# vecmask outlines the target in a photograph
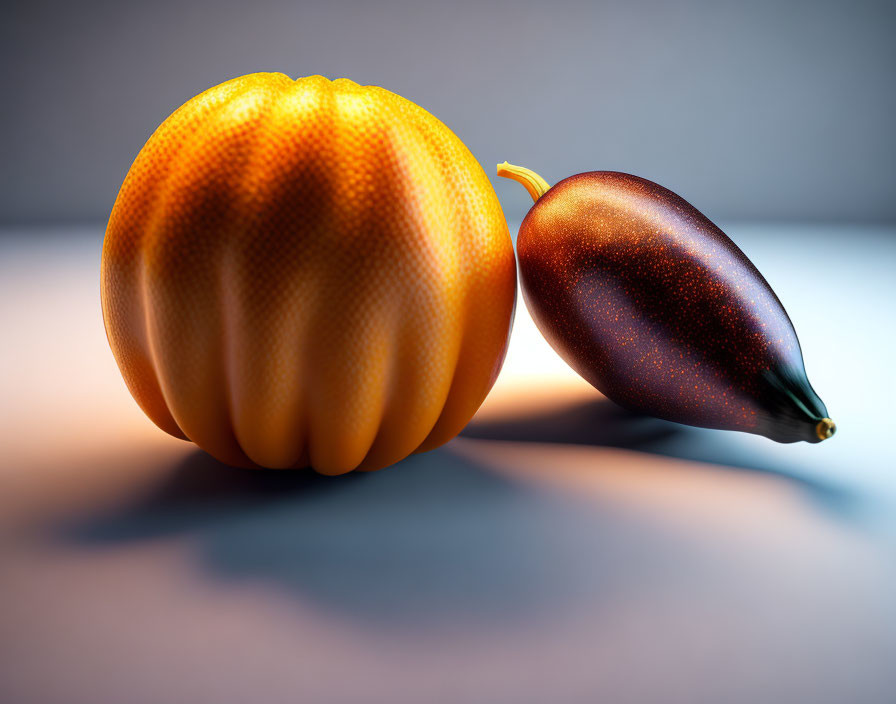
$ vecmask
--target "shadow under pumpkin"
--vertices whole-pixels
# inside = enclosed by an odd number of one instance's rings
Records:
[[[449,445],[379,472],[327,477],[308,471],[262,471],[231,468],[195,449],[174,467],[160,467],[157,485],[145,495],[133,496],[57,525],[57,538],[98,549],[168,538],[186,538],[196,546],[198,565],[213,580],[262,579],[301,600],[307,600],[364,622],[395,625],[446,624],[492,620],[511,622],[524,611],[529,617],[582,607],[600,608],[628,590],[657,579],[669,584],[690,579],[702,559],[679,537],[616,504],[610,495],[580,504],[477,462],[474,453],[459,453]],[[473,422],[464,433],[468,445],[490,440],[595,445],[735,465],[741,459],[725,454],[725,433],[697,430],[637,415],[602,400],[508,421]],[[833,487],[796,478],[772,467],[747,467],[754,471],[770,472],[799,487],[809,499],[838,514],[847,509],[851,498]],[[695,441],[694,433],[720,436],[717,442]]]

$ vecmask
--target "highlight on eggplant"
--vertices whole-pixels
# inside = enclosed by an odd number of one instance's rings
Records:
[[[819,442],[831,437],[837,428],[808,380],[796,332],[781,302],[758,270],[728,236],[683,198],[651,181],[621,172],[597,171],[574,175],[551,186],[534,171],[506,163],[498,165],[498,175],[521,182],[535,201],[521,225],[516,243],[523,296],[538,328],[550,344],[573,369],[610,399],[634,410],[683,424],[756,433],[780,442]]]

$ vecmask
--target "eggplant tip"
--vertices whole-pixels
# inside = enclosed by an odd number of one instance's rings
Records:
[[[832,419],[826,417],[819,421],[816,426],[816,434],[820,441],[826,440],[834,435],[836,431],[836,426]]]

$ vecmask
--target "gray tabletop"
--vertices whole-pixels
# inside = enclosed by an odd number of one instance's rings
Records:
[[[166,436],[145,418],[127,394],[105,342],[99,306],[98,279],[102,227],[7,230],[0,239],[0,701],[69,704],[191,702],[596,702],[892,702],[896,691],[896,503],[893,452],[896,228],[732,225],[726,229],[765,274],[790,312],[803,345],[809,377],[838,423],[837,437],[820,445],[780,445],[749,435],[693,429],[624,413],[576,377],[546,346],[520,304],[509,357],[495,390],[462,436],[440,449],[374,474],[336,478],[236,470],[219,464],[188,444]]]

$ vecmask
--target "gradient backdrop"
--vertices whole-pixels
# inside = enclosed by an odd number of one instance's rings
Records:
[[[541,2],[291,1],[167,0],[146,3],[6,1],[0,26],[0,61],[5,75],[0,127],[0,224],[105,220],[130,162],[154,128],[181,103],[214,84],[253,71],[281,71],[295,77],[317,73],[380,85],[412,99],[438,116],[466,142],[491,176],[495,162],[507,160],[534,168],[552,182],[582,170],[626,170],[659,182],[699,205],[713,220],[896,221],[896,119],[894,3],[864,0],[719,2],[710,0],[605,2],[546,1]],[[528,196],[516,184],[495,183],[509,219],[519,219],[528,207]]]
[[[7,704],[205,703],[327,704],[595,704],[893,704],[896,683],[896,476],[893,458],[896,327],[896,29],[892,2],[496,2],[162,2],[4,2],[0,16],[0,178],[0,703]],[[691,428],[624,412],[587,385],[548,347],[520,300],[508,356],[496,386],[463,434],[443,447],[372,474],[323,479],[310,474],[232,470],[153,426],[129,396],[105,340],[99,302],[99,265],[104,223],[129,165],[152,130],[183,101],[224,79],[259,70],[339,76],[382,85],[422,104],[456,131],[490,173],[504,159],[536,169],[551,181],[589,169],[621,169],[651,178],[683,195],[723,227],[769,279],[798,330],[810,379],[838,424],[837,436],[824,444],[779,445],[759,436]],[[493,179],[514,235],[531,201],[519,184]]]

